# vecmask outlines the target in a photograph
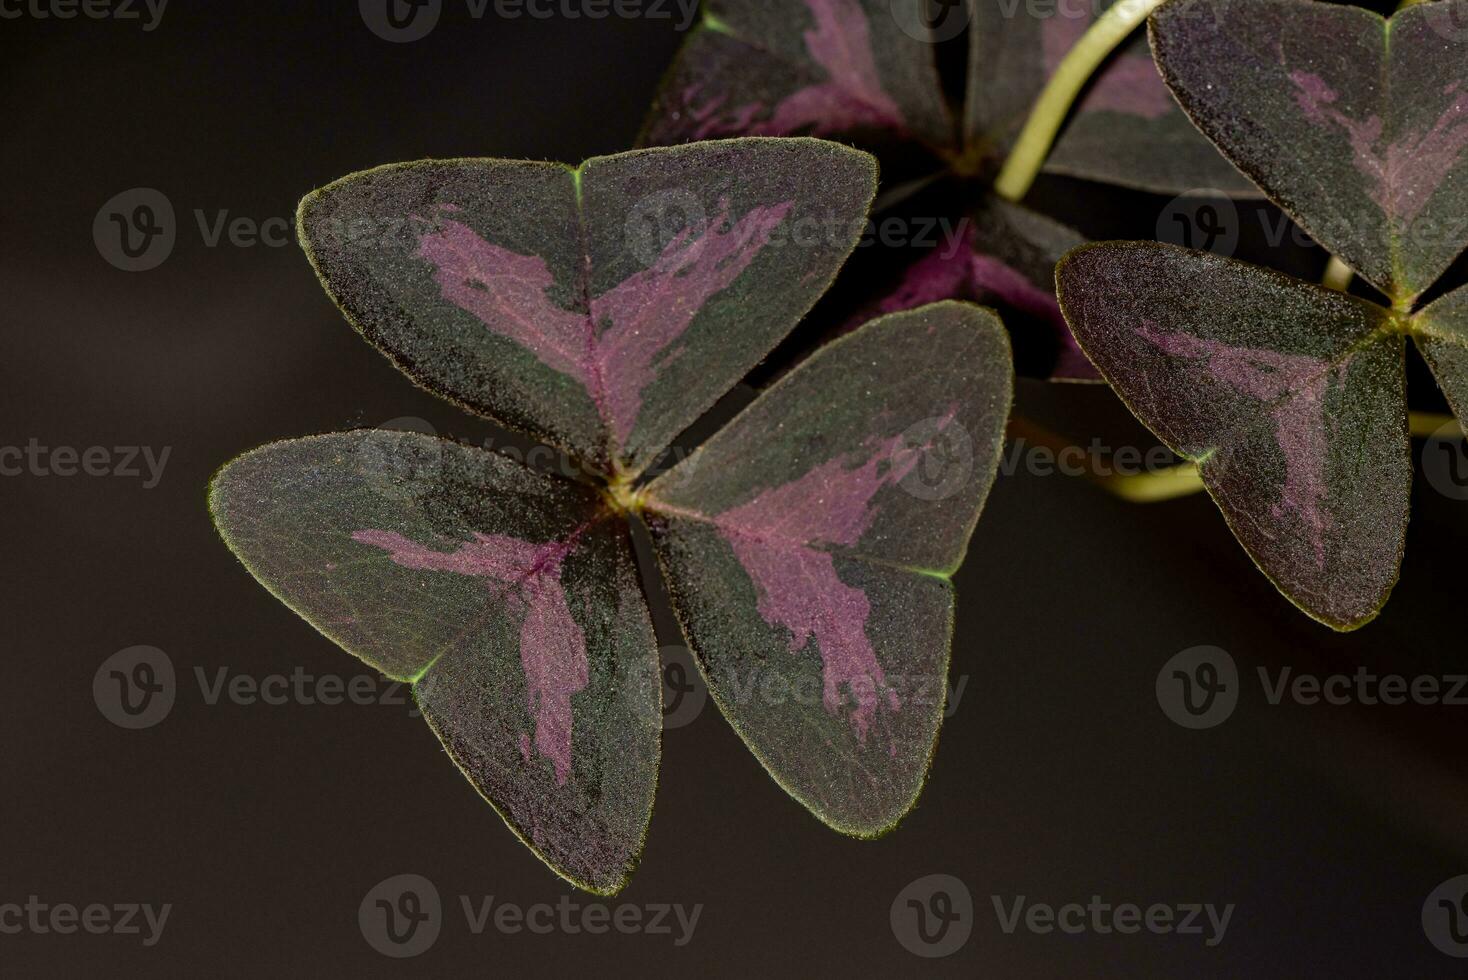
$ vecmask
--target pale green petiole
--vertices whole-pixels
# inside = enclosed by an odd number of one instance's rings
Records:
[[[1037,101],[1014,147],[994,184],[995,193],[1006,199],[1017,202],[1025,196],[1040,171],[1073,104],[1096,70],[1116,48],[1132,34],[1164,0],[1119,0],[1102,14],[1061,62]]]

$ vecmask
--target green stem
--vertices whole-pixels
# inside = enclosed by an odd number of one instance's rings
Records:
[[[1196,465],[1190,461],[1164,469],[1136,474],[1100,474],[1101,466],[1087,467],[1086,480],[1113,495],[1130,503],[1159,503],[1192,495],[1203,490],[1204,486]],[[1009,422],[1009,435],[1047,448],[1056,453],[1075,448],[1069,441],[1016,414]],[[1411,412],[1409,416],[1409,434],[1415,438],[1431,438],[1444,427],[1455,423],[1455,417],[1445,414]]]
[[[1338,291],[1344,292],[1348,290],[1354,277],[1354,272],[1347,264],[1336,256],[1332,255],[1327,266],[1322,282],[1325,287]]]
[[[1014,147],[995,182],[994,189],[1002,198],[1017,202],[1025,196],[1038,174],[1074,102],[1095,71],[1118,46],[1137,29],[1164,0],[1119,0],[1102,14],[1061,62],[1037,101]]]
[[[1456,420],[1453,415],[1416,412],[1410,412],[1409,417],[1409,427],[1410,435],[1417,438],[1431,438],[1446,426],[1454,424]]]

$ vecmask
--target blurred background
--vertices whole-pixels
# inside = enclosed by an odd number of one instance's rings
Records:
[[[748,976],[931,975],[1014,977],[1449,977],[1463,972],[1425,933],[1424,904],[1440,884],[1468,871],[1468,766],[1457,750],[1468,706],[1271,703],[1259,675],[1393,674],[1444,678],[1463,671],[1462,556],[1468,542],[1467,490],[1450,480],[1418,478],[1403,579],[1381,619],[1356,634],[1336,635],[1299,614],[1253,567],[1205,496],[1148,506],[1125,503],[1076,478],[1038,473],[1024,454],[996,486],[961,573],[948,720],[923,800],[895,834],[869,843],[830,833],[772,783],[711,705],[667,731],[658,804],[641,868],[624,894],[604,901],[573,892],[520,845],[451,765],[406,698],[306,625],[253,581],[213,533],[204,503],[210,473],[237,453],[274,439],[414,418],[445,436],[503,446],[505,434],[416,389],[339,318],[294,242],[293,209],[303,193],[356,169],[420,157],[497,156],[571,161],[628,148],[682,36],[676,4],[665,18],[476,18],[450,0],[435,31],[415,43],[385,43],[350,3],[170,3],[159,19],[41,19],[17,1],[0,25],[0,323],[0,446],[71,447],[100,474],[0,477],[0,562],[10,697],[0,717],[0,971],[9,976],[656,975]],[[1221,941],[1202,914],[1200,934],[1071,934],[1004,927],[1014,905],[1089,903],[1233,906]],[[619,932],[474,930],[463,912],[489,898],[526,909],[539,903],[701,909],[692,933]],[[358,910],[378,883],[404,873],[427,878],[442,900],[441,929],[429,949],[406,961],[380,954],[359,925]],[[1155,238],[1173,201],[1047,178],[1031,200],[1091,236]],[[1083,444],[1154,446],[1105,389],[1023,383],[1017,409]],[[112,199],[141,187],[158,191],[175,211],[176,242],[164,262],[143,273],[117,269],[93,239]],[[1203,645],[1227,651],[1238,700],[1231,714],[1200,730],[1175,724],[1159,700],[1158,676],[1173,657]],[[4,905],[169,905],[161,933],[10,931]],[[122,716],[93,690],[108,658],[141,645],[173,695],[159,717]],[[1283,219],[1269,204],[1240,202],[1238,257],[1316,277],[1326,257],[1308,244],[1268,241]],[[935,914],[950,909],[950,954],[937,959],[904,916],[914,893]],[[820,312],[762,373],[775,372],[826,326]],[[319,704],[323,678],[356,685],[361,703]],[[1442,411],[1434,388],[1414,366],[1414,408]],[[274,705],[217,686],[287,691]],[[903,204],[911,214],[947,207],[924,195]],[[662,643],[678,644],[677,628],[658,610]]]

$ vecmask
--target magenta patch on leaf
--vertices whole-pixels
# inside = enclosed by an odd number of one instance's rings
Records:
[[[1098,74],[1078,105],[1078,111],[1110,111],[1154,120],[1174,112],[1176,105],[1151,57],[1123,52]],[[1046,18],[1042,30],[1043,58],[1047,77],[1051,76],[1065,57],[1092,25],[1093,18],[1069,16],[1058,10],[1054,15]]]
[[[975,294],[981,301],[991,296],[1013,308],[1051,326],[1060,347],[1052,378],[1095,379],[1098,375],[1093,365],[1081,350],[1064,316],[1053,291],[1038,287],[1019,271],[995,258],[977,254],[972,256],[971,275]]]
[[[435,278],[445,299],[477,317],[488,329],[526,348],[545,365],[581,383],[595,403],[615,444],[625,445],[641,410],[643,393],[661,367],[680,353],[675,345],[710,298],[732,285],[768,244],[773,233],[794,206],[794,201],[754,208],[730,226],[729,204],[724,200],[719,213],[679,232],[651,265],[591,301],[589,316],[561,308],[547,293],[556,284],[543,257],[521,255],[485,240],[463,223],[441,216],[435,229],[420,236],[418,255],[435,266]]]
[[[572,766],[572,719],[571,696],[585,688],[589,680],[585,635],[571,615],[560,580],[561,565],[573,546],[562,542],[537,544],[506,536],[477,534],[452,552],[437,552],[392,531],[360,530],[351,535],[355,541],[387,550],[393,562],[405,568],[483,577],[507,588],[494,594],[506,600],[512,614],[521,616],[520,655],[527,686],[528,708],[535,721],[534,750],[553,764],[557,783],[564,786]],[[523,733],[518,746],[528,763],[530,742]]]
[[[555,281],[543,257],[518,254],[486,241],[462,222],[440,217],[437,230],[420,236],[418,256],[435,265],[435,279],[445,299],[479,318],[492,332],[518,343],[550,368],[571,376],[585,384],[586,367],[594,348],[591,325],[586,317],[559,307],[546,294]],[[453,205],[442,205],[445,213],[460,210]]]
[[[1286,464],[1285,483],[1280,500],[1271,510],[1276,518],[1292,510],[1307,527],[1319,569],[1325,568],[1325,535],[1334,522],[1325,502],[1328,494],[1325,473],[1329,444],[1325,401],[1332,375],[1343,376],[1350,364],[1349,359],[1333,371],[1328,361],[1316,357],[1235,347],[1181,333],[1162,333],[1150,325],[1139,329],[1138,334],[1169,355],[1205,360],[1209,375],[1248,397],[1269,402],[1284,399],[1269,411],[1275,422],[1275,439]]]
[[[881,488],[901,481],[920,461],[928,446],[906,446],[901,436],[875,442],[866,461],[848,455],[832,459],[790,482],[762,492],[749,501],[715,516],[715,525],[757,587],[757,608],[765,622],[791,630],[790,651],[799,653],[814,639],[823,663],[823,706],[835,716],[844,702],[843,688],[855,705],[849,718],[859,741],[864,744],[873,717],[880,709],[898,711],[901,701],[890,687],[864,629],[871,609],[866,593],[839,580],[832,554],[820,546],[850,547],[856,545],[878,514],[871,500]],[[937,426],[940,433],[952,420],[952,413]]]
[[[699,140],[722,134],[779,136],[802,132],[818,136],[869,127],[902,131],[905,127],[900,108],[882,86],[872,46],[868,19],[857,0],[804,0],[816,24],[803,35],[808,55],[830,76],[827,82],[797,90],[782,99],[764,121],[754,121],[766,107],[759,103],[747,103],[720,115],[726,97],[719,96],[700,106],[694,104],[702,89],[692,85],[682,93],[689,112],[700,124],[693,137]]]
[[[964,239],[963,248],[935,250],[909,267],[895,290],[850,319],[842,331],[852,330],[876,316],[913,309],[932,303],[950,299],[972,299],[982,303],[1000,303],[1051,326],[1059,349],[1050,377],[1075,380],[1095,380],[1100,376],[1080,348],[1053,292],[1036,285],[1017,269],[992,256],[972,252],[973,237],[971,232]]]
[[[1296,88],[1296,100],[1306,117],[1317,125],[1335,124],[1348,135],[1357,169],[1375,184],[1372,197],[1392,219],[1408,224],[1418,216],[1456,164],[1468,144],[1468,92],[1455,82],[1442,93],[1452,101],[1429,130],[1412,130],[1378,150],[1385,129],[1381,116],[1373,114],[1364,120],[1353,120],[1335,107],[1339,94],[1316,74],[1297,70],[1288,75]]]

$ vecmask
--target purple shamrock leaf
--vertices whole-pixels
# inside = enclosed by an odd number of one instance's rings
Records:
[[[1057,271],[1061,304],[1085,351],[1137,417],[1180,456],[1196,461],[1203,480],[1244,548],[1285,595],[1312,616],[1338,629],[1355,629],[1377,616],[1397,578],[1404,545],[1412,473],[1406,421],[1404,338],[1411,328],[1402,317],[1367,301],[1205,253],[1152,243],[1100,243],[1072,251]]]
[[[921,786],[941,717],[953,596],[948,576],[958,565],[997,468],[1013,381],[1007,339],[996,317],[974,306],[949,302],[881,318],[818,352],[771,388],[693,456],[649,486],[645,505],[677,610],[718,705],[777,780],[828,824],[865,837],[888,830],[911,806]]]
[[[542,475],[500,456],[414,433],[363,431],[277,443],[244,455],[221,470],[211,487],[210,508],[223,538],[260,582],[345,650],[411,687],[426,719],[462,772],[540,858],[578,887],[605,894],[624,887],[642,849],[658,772],[661,696],[655,643],[626,523],[644,513],[658,529],[675,596],[709,597],[717,573],[753,596],[726,633],[697,616],[685,620],[702,656],[736,648],[816,681],[815,701],[753,718],[770,729],[750,736],[743,711],[725,709],[784,786],[833,827],[865,835],[892,824],[915,800],[941,717],[953,595],[946,577],[957,567],[996,469],[1013,375],[1006,338],[994,315],[962,304],[942,304],[874,321],[797,368],[700,453],[650,485],[640,469],[776,344],[827,285],[863,227],[875,180],[870,156],[808,139],[749,139],[591,160],[580,168],[500,161],[429,163],[372,171],[315,194],[303,204],[303,234],[328,287],[362,330],[415,378],[456,400],[562,440],[580,454],[578,474],[602,485]],[[789,725],[817,732],[831,743],[801,770]],[[707,536],[702,552],[689,551],[687,534]]]
[[[1358,7],[1303,0],[1174,0],[1153,16],[1151,37],[1168,83],[1199,127],[1311,235],[1404,309],[1441,277],[1468,242],[1468,80],[1463,75],[1463,44],[1444,28],[1444,18],[1468,18],[1468,0],[1447,0],[1405,8],[1389,19]]]
[[[856,151],[811,139],[717,141],[658,152],[641,151],[589,160],[576,170],[555,164],[486,160],[432,162],[386,167],[349,177],[306,198],[301,207],[301,236],[326,288],[359,330],[417,382],[467,408],[546,438],[610,476],[633,477],[790,331],[828,285],[860,236],[876,182],[871,159]]]
[[[607,513],[597,491],[533,472],[496,454],[417,434],[368,430],[273,444],[241,457],[220,471],[211,489],[211,507],[219,531],[252,574],[325,635],[389,677],[410,683],[425,717],[466,776],[543,859],[577,886],[606,894],[619,890],[637,862],[651,810],[660,748],[660,694],[656,641],[636,577],[624,522]]]

